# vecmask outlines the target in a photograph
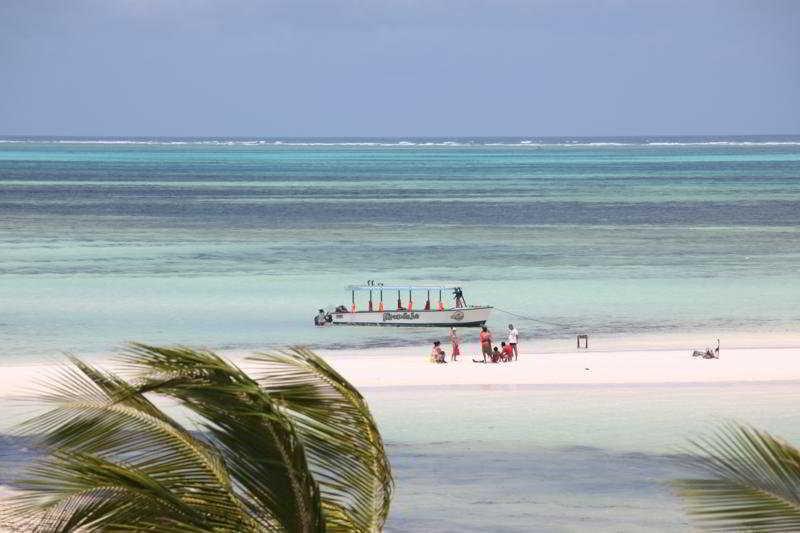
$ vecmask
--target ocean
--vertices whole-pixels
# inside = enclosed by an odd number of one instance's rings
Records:
[[[517,324],[526,340],[573,337],[576,331],[600,336],[730,331],[782,332],[795,327],[800,317],[800,137],[759,137],[392,139],[126,139],[8,138],[0,139],[0,363],[68,352],[103,355],[126,340],[200,344],[216,348],[249,350],[291,344],[338,348],[426,343],[439,334],[428,330],[310,327],[316,310],[350,302],[344,286],[374,280],[386,283],[461,284],[469,303],[489,304],[533,319]],[[502,328],[512,318],[497,310],[488,325]]]
[[[6,138],[0,140],[0,365],[50,361],[64,350],[99,359],[127,340],[201,345],[224,350],[256,350],[290,344],[339,349],[419,344],[424,354],[437,329],[313,328],[316,309],[350,303],[345,285],[367,282],[462,285],[468,302],[490,304],[526,319],[496,311],[488,325],[497,330],[513,319],[528,346],[585,332],[592,336],[695,335],[705,340],[720,330],[774,334],[795,331],[800,320],[800,137],[763,137],[388,139],[122,139]],[[364,390],[386,441],[398,486],[387,531],[675,531],[691,527],[668,481],[688,474],[679,461],[688,438],[734,417],[798,442],[797,384],[788,382],[678,385],[394,388]],[[10,420],[0,420],[0,485],[9,484],[35,453],[24,440],[8,435]]]
[[[693,531],[685,510],[670,481],[699,475],[684,466],[689,438],[708,434],[723,423],[734,419],[766,429],[797,444],[800,440],[797,410],[798,388],[796,383],[739,383],[735,384],[676,384],[652,385],[451,387],[426,389],[366,390],[367,397],[388,443],[397,485],[387,529],[392,532],[416,531],[433,532],[590,532]]]
[[[387,533],[504,532],[590,532],[692,531],[691,522],[669,481],[698,475],[683,465],[689,438],[707,434],[724,421],[739,420],[766,429],[797,444],[800,440],[797,410],[798,383],[756,383],[631,385],[595,385],[369,388],[363,390],[382,432],[395,478],[394,496],[386,529]],[[20,474],[37,453],[25,439],[1,434],[5,429],[0,418],[0,491]]]

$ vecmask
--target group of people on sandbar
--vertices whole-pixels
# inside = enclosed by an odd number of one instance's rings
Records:
[[[507,342],[501,342],[499,347],[493,344],[493,338],[491,333],[487,327],[483,326],[479,335],[479,341],[482,355],[482,359],[471,359],[476,363],[491,363],[510,362],[518,359],[518,341],[519,333],[513,324],[508,324]],[[455,362],[461,354],[461,341],[454,326],[450,328],[449,337],[452,347],[451,358],[451,362]],[[434,363],[447,363],[446,357],[446,353],[442,347],[441,342],[437,340],[433,344],[430,356],[430,361]]]

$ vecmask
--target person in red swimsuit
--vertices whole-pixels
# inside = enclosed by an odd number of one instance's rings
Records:
[[[502,355],[497,346],[494,346],[493,349],[491,357],[491,362],[494,363],[502,362]]]
[[[514,353],[513,347],[509,344],[504,343],[506,342],[501,342],[501,349],[502,361],[507,362],[513,361]]]
[[[483,326],[479,337],[483,358],[483,363],[487,363],[487,355],[491,359],[493,354],[492,345],[492,336],[487,327]],[[472,359],[475,362],[480,362],[482,361]]]
[[[457,357],[462,354],[460,354],[460,340],[457,334],[455,327],[451,327],[449,335],[452,345],[452,350],[451,361],[457,361]]]

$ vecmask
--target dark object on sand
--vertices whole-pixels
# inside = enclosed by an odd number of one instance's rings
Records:
[[[704,359],[719,359],[720,345],[720,341],[721,340],[717,339],[717,344],[716,348],[712,350],[709,346],[704,351],[698,350],[692,350],[692,357],[700,357]]]
[[[583,348],[588,349],[588,335],[586,334],[578,334],[577,337],[577,348],[579,349]],[[583,346],[581,345],[583,340]]]

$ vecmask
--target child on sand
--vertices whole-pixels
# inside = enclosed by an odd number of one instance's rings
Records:
[[[513,349],[511,345],[501,341],[501,349],[502,361],[507,362],[511,362],[514,357],[514,353]]]
[[[430,357],[431,362],[438,363],[446,363],[445,357],[446,355],[444,351],[440,346],[440,341],[436,340],[438,341],[434,341],[433,346]]]
[[[496,363],[501,362],[502,355],[497,346],[494,346],[491,355],[491,361],[492,363]]]
[[[450,339],[452,344],[452,350],[451,361],[457,361],[457,356],[461,355],[460,352],[460,340],[457,334],[455,327],[451,327],[449,334]]]

